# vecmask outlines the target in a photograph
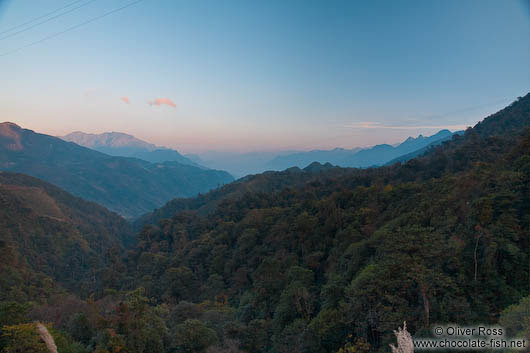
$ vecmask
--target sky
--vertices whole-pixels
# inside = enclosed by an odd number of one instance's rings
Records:
[[[10,121],[35,131],[59,136],[74,131],[97,133],[108,131],[126,132],[153,143],[187,152],[216,151],[261,151],[348,148],[398,142],[409,136],[430,135],[443,128],[459,130],[472,125],[530,91],[530,15],[528,3],[522,0],[317,1],[313,0],[223,1],[209,0],[0,0],[0,121]]]

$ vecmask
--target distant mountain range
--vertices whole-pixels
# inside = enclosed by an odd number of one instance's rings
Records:
[[[280,171],[293,167],[304,168],[314,162],[318,162],[322,164],[329,163],[336,166],[345,167],[358,167],[362,168],[383,165],[397,161],[405,161],[423,153],[431,147],[441,143],[451,138],[453,134],[450,130],[442,130],[433,135],[425,137],[421,135],[415,138],[411,137],[397,145],[382,144],[367,148],[358,148],[349,149],[337,148],[330,150],[314,150],[305,152],[295,151],[260,151],[243,153],[239,152],[213,151],[207,151],[197,154],[190,154],[182,155],[178,151],[154,145],[127,134],[118,132],[108,132],[100,134],[89,134],[81,132],[74,132],[60,138],[100,152],[115,156],[131,157],[138,158],[153,163],[159,163],[169,161],[174,161],[184,164],[227,171],[237,178],[269,171]]]
[[[64,140],[113,156],[130,157],[138,158],[153,163],[159,163],[169,161],[173,161],[188,165],[197,166],[201,166],[193,161],[185,157],[177,151],[169,148],[157,146],[139,139],[131,135],[119,132],[107,132],[99,134],[91,134],[77,131],[61,137]]]
[[[205,169],[172,161],[160,163],[151,163],[140,159],[110,156],[52,136],[36,133],[31,130],[23,129],[14,123],[1,123],[0,128],[0,170],[22,173],[33,176],[54,184],[73,194],[98,203],[126,217],[135,217],[153,210],[174,197],[188,197],[210,190],[233,180],[232,176],[223,171]]]
[[[349,149],[318,150],[306,152],[300,152],[276,157],[265,165],[269,170],[282,170],[291,167],[296,166],[300,168],[304,168],[313,162],[326,163],[342,167],[358,167],[362,168],[383,165],[396,158],[413,153],[429,146],[433,146],[451,138],[453,134],[450,130],[442,130],[431,136],[425,137],[420,134],[417,138],[409,137],[403,142],[396,146],[385,144],[377,145],[370,148],[363,149],[359,148]],[[416,155],[411,155],[409,159],[414,157]]]
[[[304,168],[314,162],[325,163],[329,163],[335,165],[341,165],[344,160],[363,149],[358,147],[357,148],[349,149],[337,148],[330,150],[315,150],[304,152],[297,152],[276,157],[267,163],[266,167],[271,170],[281,170],[295,166],[300,168]]]
[[[426,137],[420,134],[417,138],[410,137],[398,145],[382,144],[367,148],[357,148],[349,149],[337,148],[330,150],[316,150],[304,152],[296,151],[264,152],[253,152],[245,153],[210,151],[185,156],[198,164],[212,168],[226,170],[236,177],[243,177],[247,175],[261,173],[267,171],[279,171],[293,167],[304,168],[314,162],[324,164],[329,163],[336,166],[345,167],[358,167],[363,168],[384,165],[394,160],[399,161],[405,161],[427,151],[430,147],[440,144],[444,141],[451,139],[454,134],[461,134],[462,132],[452,132],[448,130],[442,130],[437,133]]]
[[[269,151],[241,152],[219,151],[207,151],[197,154],[190,154],[185,156],[196,163],[205,166],[209,168],[225,170],[237,178],[243,177],[247,175],[261,173],[267,170],[269,170],[266,164],[279,155],[289,154],[295,151],[281,151],[277,152]]]

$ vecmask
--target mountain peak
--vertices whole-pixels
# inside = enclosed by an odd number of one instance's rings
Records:
[[[0,123],[0,129],[7,127],[13,128],[16,129],[23,129],[20,126],[14,123],[10,122],[2,122],[4,123]]]
[[[76,131],[62,137],[62,139],[71,142],[90,148],[104,147],[127,148],[141,148],[150,151],[157,149],[156,145],[146,142],[126,133],[118,132],[106,132],[98,134],[86,133],[80,131]]]
[[[327,162],[323,164],[316,161],[314,162],[304,168],[303,170],[307,172],[317,172],[325,170],[331,168],[333,168],[333,165],[331,163]]]
[[[9,122],[0,123],[0,145],[10,150],[15,151],[22,150],[23,148],[21,141],[21,134],[22,128],[14,123]]]
[[[399,148],[399,146],[403,147],[408,146],[412,146],[418,144],[425,144],[425,142],[431,141],[431,142],[439,139],[447,137],[452,135],[451,131],[447,130],[448,129],[439,130],[436,134],[429,136],[426,137],[421,134],[419,134],[417,138],[411,137],[413,136],[408,137],[405,141],[398,145]]]
[[[203,167],[183,156],[178,151],[165,147],[161,147],[151,143],[139,139],[132,135],[126,133],[113,131],[97,134],[85,133],[80,131],[76,131],[62,137],[63,140],[77,144],[112,156],[129,157],[141,159],[153,163],[159,163],[169,161],[175,161],[184,164],[203,168]]]

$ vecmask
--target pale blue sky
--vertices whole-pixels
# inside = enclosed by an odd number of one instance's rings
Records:
[[[0,103],[1,121],[12,121],[31,129],[59,136],[78,129],[87,132],[124,131],[154,143],[192,152],[211,149],[239,151],[349,147],[397,142],[410,135],[431,134],[443,127],[454,129],[474,123],[530,90],[530,19],[522,1],[499,0],[335,1],[292,0],[274,1],[212,1],[145,0],[133,6],[52,39],[7,55],[3,54],[130,3],[135,0],[82,0],[63,11],[88,3],[79,9],[20,34],[4,38],[25,27],[1,34],[15,26],[69,4],[73,0],[0,0]],[[150,104],[157,98],[169,98],[176,106]],[[121,99],[128,96],[129,105]]]

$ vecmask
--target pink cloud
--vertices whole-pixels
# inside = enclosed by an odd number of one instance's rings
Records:
[[[130,104],[130,101],[128,97],[126,96],[124,96],[120,98],[122,101],[128,104]]]
[[[166,105],[176,108],[176,104],[171,100],[168,98],[157,98],[153,101],[147,102],[151,105],[155,105],[159,106],[162,105]]]

